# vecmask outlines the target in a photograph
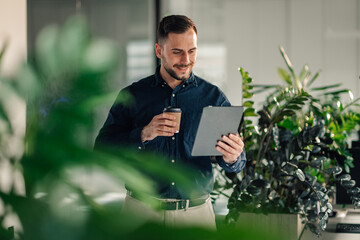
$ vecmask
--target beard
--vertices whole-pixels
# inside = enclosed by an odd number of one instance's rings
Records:
[[[162,59],[164,62],[163,66],[167,73],[173,78],[180,81],[185,81],[189,78],[190,74],[187,76],[180,77],[173,69],[169,67],[167,61],[164,59]],[[187,65],[183,65],[177,64],[173,65],[173,67],[189,67],[190,72],[192,71],[192,67],[194,64],[192,61],[191,63]]]

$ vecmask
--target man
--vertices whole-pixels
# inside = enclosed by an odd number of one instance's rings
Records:
[[[158,41],[155,45],[156,55],[161,61],[161,65],[156,69],[156,73],[133,84],[123,90],[131,93],[135,101],[133,105],[127,107],[121,104],[113,104],[107,119],[96,140],[96,146],[106,143],[115,144],[133,144],[141,150],[150,150],[169,157],[170,166],[184,165],[193,168],[195,173],[192,177],[195,191],[191,196],[177,186],[175,182],[160,182],[158,187],[159,195],[156,199],[160,202],[163,209],[159,212],[153,211],[137,200],[133,193],[129,190],[124,205],[124,211],[141,213],[142,217],[164,223],[168,226],[201,226],[215,229],[215,217],[209,197],[210,193],[213,189],[213,175],[210,157],[192,157],[191,153],[203,106],[230,106],[229,102],[223,93],[215,86],[196,76],[192,72],[197,57],[197,30],[192,20],[184,16],[178,15],[172,15],[162,19],[159,25],[157,35]],[[216,147],[223,157],[216,157],[218,164],[227,171],[239,172],[243,169],[246,160],[243,148],[244,144],[238,134],[223,135]],[[176,133],[176,122],[174,116],[161,112],[168,106],[181,108],[182,112],[180,132]]]

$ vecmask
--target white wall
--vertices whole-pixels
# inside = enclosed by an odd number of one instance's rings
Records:
[[[26,0],[0,0],[0,50],[7,40],[8,44],[3,60],[0,65],[0,75],[10,77],[16,72],[22,62],[26,61],[27,49],[27,36],[26,7]],[[11,167],[8,157],[19,159],[23,153],[23,139],[25,134],[26,106],[24,100],[13,94],[7,93],[5,102],[1,101],[6,111],[12,126],[13,132],[10,136],[5,135],[2,143],[2,149],[7,151],[2,152],[0,158],[0,190],[4,192],[10,191],[11,186],[15,185],[15,191],[20,194],[25,194],[24,182],[22,176],[19,171]],[[22,227],[16,214],[11,213],[6,215],[4,222],[5,227],[14,226],[16,232],[21,231]],[[0,216],[3,212],[4,208],[0,198]]]
[[[0,66],[0,70],[2,74],[9,75],[13,74],[16,70],[19,65],[19,63],[26,59],[27,46],[26,27],[26,0],[0,0],[0,49],[7,40],[9,44],[5,55],[2,63]]]
[[[243,67],[253,78],[255,84],[265,84],[280,83],[281,81],[277,74],[277,67],[286,68],[278,48],[282,44],[291,59],[297,74],[304,64],[308,64],[313,73],[321,69],[320,77],[313,86],[320,86],[343,82],[343,87],[352,90],[355,97],[360,97],[360,0],[210,0],[187,0],[181,1],[167,0],[163,11],[168,14],[185,14],[193,18],[198,27],[199,33],[199,52],[202,44],[209,42],[216,42],[226,47],[225,66],[223,77],[225,80],[220,83],[209,75],[208,79],[221,87],[233,104],[241,104],[241,78],[238,72],[238,67]],[[198,59],[198,64],[202,65],[202,59]],[[260,95],[256,100],[262,99]],[[218,37],[208,37],[213,35]]]
[[[11,77],[26,59],[27,40],[26,35],[26,0],[0,0],[0,49],[7,41],[7,47],[0,66],[1,75]],[[16,159],[19,159],[23,153],[23,140],[25,133],[26,123],[26,106],[25,101],[14,94],[8,93],[6,97],[2,99],[2,103],[11,123],[13,131],[11,136],[7,136],[3,143],[7,148],[7,152],[2,154],[0,157],[0,189],[4,191],[9,191],[11,183],[14,179],[14,170],[10,168],[10,162],[2,158],[7,155]],[[19,186],[17,190],[24,192],[23,186]],[[17,183],[21,185],[21,182],[17,181]]]

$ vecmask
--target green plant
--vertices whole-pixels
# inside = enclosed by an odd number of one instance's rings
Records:
[[[165,164],[161,163],[157,155],[149,153],[141,153],[136,150],[127,148],[109,149],[102,151],[93,151],[93,142],[90,137],[94,129],[94,112],[96,108],[107,103],[112,103],[116,96],[105,92],[106,81],[119,62],[117,46],[111,41],[93,38],[90,34],[84,17],[78,16],[68,20],[63,28],[52,25],[45,28],[37,38],[36,49],[29,62],[23,65],[17,74],[11,79],[0,78],[0,160],[9,162],[11,168],[10,172],[19,174],[23,178],[26,189],[26,195],[20,194],[12,183],[8,192],[0,188],[0,203],[5,211],[0,213],[0,225],[6,227],[4,219],[11,214],[17,216],[20,224],[15,226],[16,238],[25,239],[96,239],[100,236],[123,235],[132,233],[128,230],[131,219],[125,219],[121,214],[119,204],[116,208],[99,204],[87,185],[76,180],[77,175],[96,171],[101,173],[113,183],[120,185],[125,182],[145,201],[151,202],[155,187],[154,183],[146,174],[151,173],[163,179],[175,178],[186,190],[190,183],[185,173],[189,171],[180,172],[170,169],[164,172]],[[19,100],[27,102],[27,121],[26,136],[15,138],[15,133],[8,110],[15,104],[7,96],[12,96]],[[9,149],[9,140],[14,140],[25,153],[14,155]],[[12,235],[7,228],[0,227],[0,239],[10,239]],[[118,97],[117,100],[131,105],[131,96],[125,94]]]
[[[240,174],[221,173],[228,179],[216,182],[217,190],[222,195],[228,189],[233,189],[228,201],[229,212],[226,218],[227,223],[235,222],[241,212],[270,213],[285,213],[300,214],[306,227],[318,236],[326,227],[328,218],[332,211],[331,199],[333,195],[335,181],[340,181],[341,185],[346,186],[355,206],[360,206],[360,189],[354,187],[354,182],[347,173],[340,175],[344,169],[348,171],[353,159],[347,150],[347,140],[350,133],[359,127],[360,120],[358,111],[351,111],[350,107],[360,107],[357,103],[359,99],[353,100],[347,105],[342,105],[340,94],[349,93],[348,89],[325,92],[340,85],[327,86],[320,88],[310,88],[311,84],[315,81],[319,74],[312,75],[306,64],[297,77],[290,61],[284,50],[280,48],[281,55],[285,61],[288,71],[279,68],[278,73],[284,81],[285,85],[252,85],[252,79],[241,67],[240,71],[243,81],[243,105],[247,108],[244,114],[244,120],[241,128],[248,160],[245,170]],[[270,91],[261,110],[255,114],[254,103],[251,99],[254,93],[264,92]],[[258,117],[258,124],[253,124],[253,117]],[[334,101],[337,107],[333,106]]]
[[[126,182],[139,197],[151,204],[151,199],[147,195],[153,193],[155,186],[148,174],[154,175],[165,180],[174,179],[186,189],[192,186],[186,174],[189,170],[176,171],[159,161],[159,156],[127,148],[107,149],[100,151],[93,151],[93,142],[89,140],[94,127],[94,110],[105,103],[111,103],[117,94],[107,93],[103,88],[109,75],[116,66],[118,59],[118,52],[115,44],[106,40],[93,38],[90,34],[84,18],[78,16],[68,20],[61,29],[54,25],[46,27],[37,38],[36,49],[30,59],[12,79],[6,79],[0,75],[0,162],[8,161],[11,166],[11,172],[23,178],[26,189],[26,195],[17,191],[15,184],[10,184],[10,190],[6,191],[0,188],[0,239],[51,240],[67,239],[71,240],[114,239],[147,239],[155,234],[156,239],[219,239],[236,237],[243,239],[278,239],[263,233],[251,233],[245,229],[230,229],[223,227],[216,232],[193,228],[185,229],[168,229],[163,226],[150,223],[141,226],[131,216],[124,216],[121,212],[121,202],[110,204],[101,204],[87,187],[90,183],[80,184],[75,177],[82,176],[88,172],[98,171],[118,185]],[[26,136],[16,137],[9,108],[14,106],[13,98],[9,99],[10,95],[21,101],[27,101],[27,123]],[[16,140],[21,149],[25,149],[25,153],[13,154],[9,149],[9,139]],[[10,215],[17,218],[19,222],[14,227],[4,220]],[[131,96],[125,94],[118,97],[118,101],[131,104]]]

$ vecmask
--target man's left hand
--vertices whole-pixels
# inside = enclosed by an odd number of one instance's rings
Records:
[[[243,151],[244,145],[243,141],[242,140],[239,136],[238,134],[229,134],[228,136],[224,135],[223,134],[221,142],[220,139],[217,144],[216,148],[219,152],[223,154],[223,158],[225,162],[230,163],[234,163],[238,158]]]

